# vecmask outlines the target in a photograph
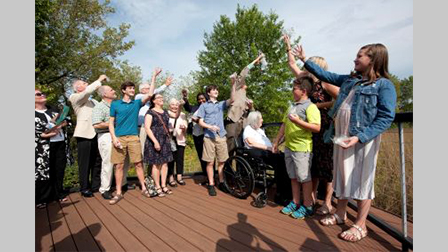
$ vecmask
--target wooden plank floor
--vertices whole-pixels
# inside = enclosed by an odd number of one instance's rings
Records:
[[[187,185],[174,188],[173,194],[162,198],[144,198],[138,190],[130,190],[125,194],[125,198],[116,205],[111,206],[97,192],[93,198],[84,198],[78,193],[69,194],[70,201],[61,204],[54,202],[45,209],[35,209],[35,251],[303,251],[401,251],[401,244],[372,224],[368,223],[369,232],[368,237],[357,243],[350,243],[339,239],[337,235],[351,224],[354,219],[353,212],[349,210],[349,222],[344,226],[323,227],[317,222],[321,217],[315,217],[304,220],[297,220],[279,213],[281,207],[270,201],[264,209],[251,206],[253,196],[243,201],[218,191],[218,197],[209,197],[206,188],[195,183],[193,179],[186,179]],[[374,214],[399,227],[401,222],[399,218],[379,210],[375,209]],[[412,222],[409,229],[412,237]]]

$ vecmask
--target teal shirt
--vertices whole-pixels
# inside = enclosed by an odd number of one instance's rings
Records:
[[[121,100],[116,100],[111,103],[110,110],[110,116],[115,118],[115,134],[118,138],[120,136],[137,135],[139,134],[138,129],[138,114],[140,109],[142,105],[141,100],[132,100],[128,103]]]

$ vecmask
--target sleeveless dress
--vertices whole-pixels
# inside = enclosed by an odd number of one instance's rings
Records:
[[[311,169],[312,178],[317,178],[326,180],[327,182],[331,182],[333,179],[333,143],[324,143],[323,136],[325,131],[329,128],[332,118],[328,114],[328,108],[321,108],[319,109],[321,116],[321,130],[317,133],[313,133],[312,137],[313,143],[312,154],[313,152],[313,157]],[[332,101],[332,97],[323,89],[321,80],[313,84],[313,89],[311,93],[310,100],[314,103],[319,103]]]
[[[349,199],[347,198],[362,200],[374,198],[374,180],[377,161],[381,139],[381,135],[379,135],[367,143],[357,143],[348,149],[344,149],[338,145],[334,143],[334,175],[333,186],[337,198],[344,199]],[[338,110],[335,120],[335,138],[344,135],[349,136],[348,130],[351,113],[351,106],[354,100],[355,88],[353,88]]]
[[[158,165],[170,162],[174,159],[171,150],[170,139],[167,134],[159,117],[160,115],[168,130],[169,124],[169,115],[165,109],[163,113],[159,113],[151,109],[146,113],[152,116],[152,122],[150,127],[155,137],[159,143],[161,148],[161,151],[156,151],[153,143],[151,139],[147,136],[145,143],[144,159],[145,163]]]

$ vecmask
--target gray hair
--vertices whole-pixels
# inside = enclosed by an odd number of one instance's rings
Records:
[[[150,85],[148,82],[143,82],[145,83],[141,83],[139,86],[139,91],[146,86],[148,86],[149,89]]]
[[[77,83],[82,80],[78,79],[73,79],[71,83],[73,90],[76,94],[77,90],[78,83],[77,85]]]
[[[250,112],[247,118],[247,125],[250,125],[252,128],[257,129],[259,128],[259,122],[262,117],[261,113],[258,111],[254,111]]]
[[[110,87],[106,85],[102,85],[104,86],[100,86],[97,91],[97,94],[102,98],[103,98],[106,92],[106,87]]]
[[[177,103],[178,105],[179,101],[175,98],[171,98],[169,102],[169,106],[170,105],[173,103]]]

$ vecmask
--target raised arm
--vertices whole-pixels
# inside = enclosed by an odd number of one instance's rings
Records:
[[[235,82],[231,82],[232,85],[231,90],[231,94],[230,99],[226,100],[226,105],[227,107],[231,105],[234,102],[235,98],[236,86]]]
[[[315,63],[311,61],[306,57],[305,52],[302,46],[300,45],[293,49],[293,54],[299,58],[304,64],[305,69],[315,76],[320,80],[340,87],[345,80],[351,76],[349,75],[341,75],[327,71],[326,71],[320,67],[320,66]]]
[[[284,34],[283,37],[284,42],[287,49],[288,63],[289,68],[290,68],[293,73],[295,77],[299,77],[299,76],[303,71],[297,66],[295,58],[291,47],[290,40],[289,36],[286,34]]]
[[[154,94],[155,86],[156,77],[161,73],[162,69],[158,67],[157,67],[153,70],[153,74],[151,78],[150,88],[148,92],[149,96],[149,97],[153,95]],[[146,103],[145,101],[144,103]]]
[[[87,86],[85,90],[81,92],[72,94],[69,99],[72,104],[76,104],[79,106],[81,106],[87,102],[91,94],[101,86],[103,80],[107,79],[107,76],[103,74],[95,81]]]

